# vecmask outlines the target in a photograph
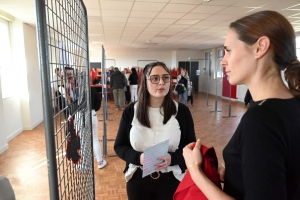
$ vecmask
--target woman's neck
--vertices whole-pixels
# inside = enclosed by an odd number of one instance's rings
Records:
[[[164,100],[164,97],[160,98],[158,98],[150,97],[149,106],[149,107],[156,108],[160,108],[161,107]]]
[[[260,78],[255,80],[248,86],[251,94],[254,101],[258,101],[270,98],[274,98],[285,99],[292,98],[293,96],[289,90],[283,82],[282,78],[279,76],[271,76],[267,78]]]

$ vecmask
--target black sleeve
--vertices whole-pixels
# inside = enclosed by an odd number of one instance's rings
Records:
[[[266,109],[260,112],[250,114],[245,116],[242,122],[242,131],[243,133],[240,139],[239,143],[241,151],[242,165],[243,182],[245,190],[245,194],[244,199],[286,199],[287,195],[286,186],[286,158],[289,156],[285,153],[288,148],[281,132],[281,121],[277,120],[276,115]],[[259,108],[263,109],[265,108],[261,107]]]
[[[134,104],[129,104],[131,105],[127,106],[123,113],[121,118],[119,127],[114,145],[114,149],[116,153],[119,157],[125,161],[127,166],[131,163],[137,165],[141,165],[140,160],[140,155],[143,153],[137,151],[132,148],[130,141],[130,134],[131,124],[134,114]],[[127,169],[123,170],[126,171],[126,170]]]
[[[189,109],[184,104],[180,103],[179,102],[178,108],[178,112],[176,116],[177,121],[178,120],[181,131],[181,137],[179,147],[175,152],[168,152],[171,156],[171,165],[179,165],[183,173],[186,169],[186,167],[182,152],[183,148],[188,144],[196,141],[196,138],[194,128],[194,124],[192,116]]]

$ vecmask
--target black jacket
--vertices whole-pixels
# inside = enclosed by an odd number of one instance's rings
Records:
[[[111,88],[114,89],[124,89],[125,85],[125,76],[119,71],[115,71],[111,76],[110,80]]]

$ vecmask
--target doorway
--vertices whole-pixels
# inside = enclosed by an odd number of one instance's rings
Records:
[[[182,68],[188,71],[189,73],[188,72],[189,76],[191,82],[192,81],[195,93],[196,92],[198,92],[198,81],[199,79],[197,75],[196,74],[196,70],[200,69],[199,68],[199,62],[197,61],[191,61],[193,62],[185,61],[179,61],[178,64],[178,70],[179,72],[180,68]],[[191,62],[191,66],[190,68],[190,64]]]

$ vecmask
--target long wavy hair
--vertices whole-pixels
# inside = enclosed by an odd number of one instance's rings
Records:
[[[132,68],[131,70],[132,72],[130,76],[132,76],[134,78],[138,78],[138,74],[137,73],[136,68]]]
[[[149,128],[151,128],[149,117],[149,116],[150,94],[147,88],[147,77],[151,72],[154,67],[160,66],[164,68],[167,72],[170,75],[170,71],[168,67],[162,62],[152,62],[154,63],[147,64],[144,69],[143,72],[141,79],[141,83],[138,95],[138,100],[139,98],[137,109],[137,118],[141,124]],[[165,97],[163,102],[161,106],[163,113],[161,112],[162,113],[164,117],[163,124],[166,124],[171,117],[171,116],[176,114],[177,110],[176,111],[176,106],[173,100],[172,88],[172,84],[170,81],[170,86],[169,91]]]

